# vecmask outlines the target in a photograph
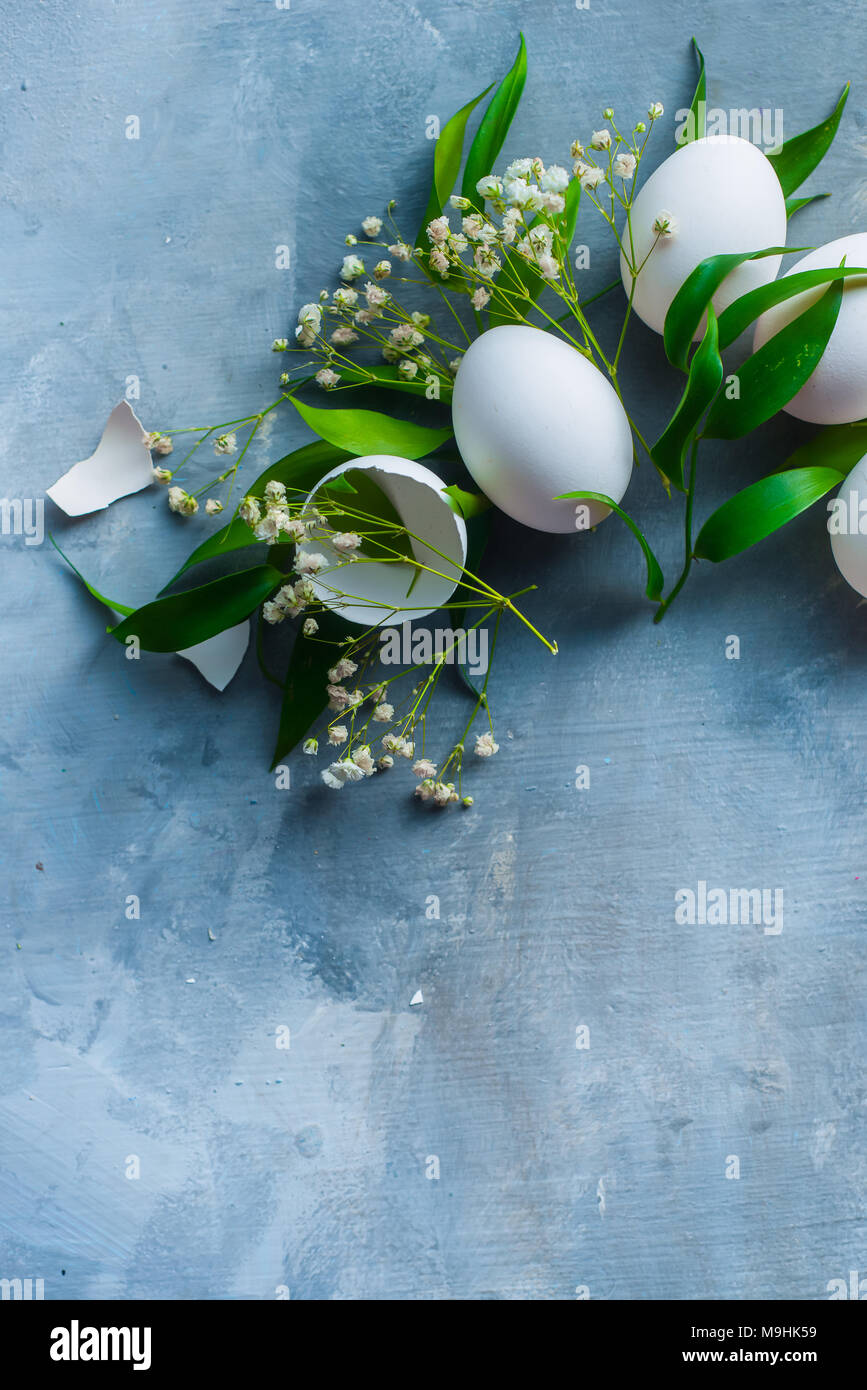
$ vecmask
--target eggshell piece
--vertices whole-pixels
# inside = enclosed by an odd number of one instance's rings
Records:
[[[330,480],[350,470],[369,470],[376,484],[383,490],[409,531],[430,544],[411,541],[414,557],[430,569],[421,570],[409,596],[407,591],[417,570],[405,561],[390,563],[372,561],[350,562],[323,538],[315,537],[299,548],[299,553],[323,553],[330,564],[328,572],[311,578],[318,598],[331,609],[350,621],[370,627],[410,621],[429,615],[448,601],[460,580],[466,556],[467,536],[465,521],[453,511],[443,491],[444,483],[434,472],[418,462],[391,455],[372,455],[353,459],[328,471],[309,495],[305,505],[314,506],[317,492]],[[352,497],[348,494],[345,504],[352,507]]]
[[[619,502],[626,490],[632,473],[633,447],[628,419],[615,391],[599,370],[562,338],[525,325],[501,325],[482,334],[465,353],[454,384],[452,411],[454,432],[459,451],[474,481],[496,506],[524,525],[546,532],[565,533],[576,530],[575,502],[552,500],[564,493],[585,490],[601,493]],[[608,506],[589,502],[589,525],[595,525],[610,513]]]
[[[805,385],[782,409],[801,420],[822,424],[848,424],[867,416],[867,277],[854,276],[845,280],[839,315],[825,352]],[[811,252],[793,266],[786,274],[838,266],[844,258],[850,267],[867,267],[867,233],[858,233],[834,240]],[[753,346],[757,349],[819,299],[829,286],[823,285],[798,295],[768,310],[756,323]]]
[[[682,146],[652,173],[635,198],[631,216],[635,265],[648,258],[636,279],[633,306],[640,318],[659,334],[663,332],[666,313],[679,287],[702,260],[718,254],[756,251],[785,244],[787,225],[784,194],[772,164],[758,147],[738,136],[709,136]],[[712,300],[717,314],[739,296],[775,279],[781,262],[781,255],[743,263],[728,275]],[[662,211],[674,217],[674,234],[657,238],[652,226]],[[625,256],[621,254],[621,276],[628,295],[633,281]],[[621,244],[628,245],[628,230],[621,229]],[[700,325],[695,337],[704,333],[704,323]]]
[[[856,592],[867,598],[867,454],[856,465],[843,484],[837,496],[842,522],[834,520],[833,513],[829,516],[829,528],[833,557],[842,576]]]

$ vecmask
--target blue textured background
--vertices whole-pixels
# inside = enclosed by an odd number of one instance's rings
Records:
[[[305,759],[287,793],[266,772],[278,706],[251,656],[222,697],[173,656],[128,662],[55,552],[3,536],[2,865],[0,1044],[0,1277],[44,1277],[47,1296],[270,1298],[284,1285],[294,1298],[569,1298],[584,1284],[593,1298],[825,1298],[828,1280],[866,1267],[863,1023],[865,613],[832,564],[821,506],[744,559],[700,569],[662,627],[652,627],[633,540],[612,520],[591,537],[541,537],[500,519],[488,573],[513,588],[538,581],[529,609],[561,645],[554,660],[513,627],[501,644],[493,690],[502,753],[476,775],[474,811],[433,816],[407,799],[407,778],[386,777],[334,796]],[[139,375],[147,427],[194,425],[239,415],[274,398],[273,336],[288,332],[299,304],[333,281],[345,233],[394,195],[413,226],[429,183],[425,116],[446,116],[510,64],[519,26],[527,33],[531,77],[506,152],[562,160],[608,102],[637,119],[652,98],[667,106],[651,163],[670,152],[675,109],[688,104],[696,78],[688,44],[694,21],[709,63],[711,104],[782,107],[790,134],[824,117],[847,77],[857,82],[835,147],[809,185],[836,195],[800,214],[789,240],[809,245],[864,228],[865,40],[848,0],[825,0],[799,12],[780,0],[692,5],[456,0],[268,3],[191,0],[3,3],[1,494],[36,497],[94,443],[129,374]],[[149,598],[209,524],[167,517],[164,497],[147,491],[79,522],[46,516],[87,576],[129,603]],[[673,893],[698,881],[785,889],[785,931],[675,925]],[[809,430],[783,417],[741,445],[712,448],[703,467],[699,513],[781,460]],[[657,432],[680,389],[654,335],[636,323],[625,363],[626,386],[647,435]],[[645,467],[627,496],[672,574],[681,548],[680,516]],[[250,454],[251,473],[308,435],[284,413]],[[594,286],[612,279],[615,256],[591,223]],[[445,738],[467,707],[455,688],[439,711]],[[609,337],[621,306],[607,300],[598,320]],[[277,244],[292,245],[293,270],[274,269]],[[141,920],[125,920],[126,895],[141,897]],[[127,115],[141,117],[141,140],[123,138]],[[574,789],[576,765],[591,767],[591,789]],[[740,636],[741,660],[724,659],[727,635]],[[740,1156],[741,1180],[724,1179],[729,1154]],[[578,1025],[590,1026],[590,1051],[575,1050]],[[128,1155],[140,1157],[140,1180],[124,1177]],[[274,1046],[281,1025],[291,1027],[291,1051]],[[427,1156],[439,1156],[440,1180],[425,1178]]]

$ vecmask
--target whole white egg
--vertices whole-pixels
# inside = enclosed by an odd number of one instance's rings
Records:
[[[646,325],[662,334],[667,311],[680,285],[702,260],[718,254],[754,251],[785,244],[787,224],[784,194],[773,166],[758,147],[740,137],[719,135],[702,138],[681,147],[651,175],[635,197],[631,215],[635,265],[640,265],[649,256],[636,278],[633,306]],[[781,263],[781,255],[743,263],[728,275],[712,300],[717,314],[739,296],[774,279]],[[673,234],[656,238],[654,223],[662,212],[673,218]],[[628,295],[633,281],[625,256],[621,254],[621,277]],[[621,245],[628,245],[627,227],[621,230]],[[705,329],[702,323],[695,336],[700,337]]]
[[[564,493],[585,490],[601,493],[619,502],[626,490],[632,473],[633,447],[629,422],[615,391],[599,370],[566,341],[528,325],[502,325],[487,331],[472,343],[461,362],[454,386],[452,413],[456,443],[469,473],[493,503],[517,521],[541,531],[565,533],[576,529],[576,502],[552,500]],[[594,525],[610,513],[609,507],[590,501],[584,523]]]
[[[860,594],[867,597],[867,454],[856,465],[843,484],[837,496],[837,518],[832,512],[828,522],[831,535],[831,547],[835,562],[846,581]]]
[[[867,416],[867,277],[854,276],[845,280],[839,315],[824,354],[806,383],[783,409],[798,419],[821,424],[848,424]],[[867,233],[859,233],[835,240],[811,252],[793,266],[786,274],[838,266],[845,256],[848,266],[867,267]],[[753,347],[758,348],[816,301],[829,287],[823,284],[771,308],[757,320]]]

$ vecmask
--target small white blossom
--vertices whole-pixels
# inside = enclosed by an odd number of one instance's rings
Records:
[[[314,738],[307,738],[302,745],[302,752],[307,755],[315,755],[318,751],[318,740]]]
[[[437,246],[443,246],[448,239],[451,230],[448,219],[445,215],[433,220],[427,227],[426,231],[428,238],[432,245]]]
[[[592,191],[604,180],[605,176],[603,170],[597,167],[591,166],[585,166],[584,172],[579,176],[582,189],[586,191]]]
[[[276,353],[283,352],[288,349],[288,339],[284,338],[275,338],[272,343],[272,351]]]
[[[210,498],[205,501],[205,512],[209,515],[215,515],[221,513],[224,508],[223,503],[218,499]]]
[[[275,600],[265,601],[263,606],[262,613],[264,620],[271,624],[276,624],[282,622],[287,617],[287,612],[285,606]]]
[[[392,269],[392,265],[389,260],[383,259],[376,264],[373,272],[375,279],[380,280],[384,279],[390,276]]]
[[[590,148],[597,150],[607,150],[611,148],[611,137],[610,132],[604,128],[598,131],[594,131],[590,143]]]
[[[286,487],[282,482],[276,479],[270,479],[266,484],[264,490],[264,496],[270,502],[285,503],[287,498]]]
[[[393,706],[387,702],[381,702],[376,705],[373,711],[372,718],[375,722],[388,722],[393,718],[394,712]]]
[[[189,494],[182,488],[178,486],[169,488],[168,497],[169,508],[174,512],[186,516],[194,515],[198,510],[199,505],[197,499]]]
[[[458,210],[466,210],[472,207],[472,203],[469,199],[462,196],[453,194],[449,200],[450,206]]]
[[[362,221],[361,226],[363,231],[366,236],[372,238],[378,236],[382,228],[382,220],[375,216],[368,216]]]
[[[356,304],[358,300],[358,292],[352,286],[346,285],[335,290],[333,297],[333,302],[340,310],[347,310],[353,308]]]
[[[490,732],[486,732],[476,736],[474,751],[476,755],[484,758],[489,757],[496,753],[499,749],[499,745],[494,741],[493,736]]]
[[[364,262],[360,257],[354,254],[351,254],[344,257],[340,272],[340,278],[348,282],[356,279],[364,273]]]
[[[343,554],[356,550],[361,547],[361,538],[357,533],[347,532],[334,534],[330,539],[331,545],[339,552]]]
[[[437,769],[436,765],[431,760],[422,758],[413,763],[412,772],[418,777],[424,779],[432,778],[436,775]]]
[[[315,375],[315,379],[318,385],[324,389],[333,389],[340,381],[340,375],[329,368],[321,368]]]
[[[492,199],[497,198],[503,193],[503,183],[499,178],[492,174],[483,177],[476,183],[476,190],[480,196],[486,199]],[[469,202],[463,202],[462,206],[469,206]]]
[[[388,247],[389,252],[394,258],[404,262],[408,261],[412,258],[413,248],[405,243],[400,242]]]
[[[551,165],[540,178],[540,188],[545,192],[560,194],[566,191],[569,181],[569,175],[566,169],[558,165]]]
[[[662,103],[658,102],[653,102],[648,109],[648,116],[652,121],[660,118],[664,113],[664,107]]]
[[[418,365],[415,361],[408,359],[404,359],[398,363],[398,373],[409,380],[414,379],[418,372]]]
[[[229,455],[235,452],[237,448],[237,439],[235,433],[231,433],[218,437],[214,445],[214,451],[217,456]]]
[[[676,219],[667,210],[661,210],[657,215],[652,225],[653,232],[660,238],[669,238],[674,236],[678,229],[678,224]]]
[[[319,626],[316,620],[312,617],[305,620],[302,628],[302,632],[304,636],[310,637],[316,634],[319,630]]]
[[[474,292],[471,298],[471,302],[474,309],[479,310],[483,309],[488,303],[491,297],[490,292],[480,285]]]
[[[534,159],[524,158],[512,162],[505,170],[504,179],[510,180],[528,175],[533,171],[534,163]]]
[[[365,776],[373,775],[376,770],[376,765],[370,747],[366,745],[356,747],[353,753],[353,760],[356,766],[359,767]]]
[[[248,525],[253,526],[260,520],[261,512],[257,499],[247,496],[243,500],[239,508],[239,513],[241,517]]]
[[[621,153],[614,157],[612,168],[613,174],[624,179],[631,179],[634,175],[636,163],[635,157],[630,153]]]
[[[152,469],[154,481],[162,485],[170,483],[173,475],[170,470],[160,467],[156,467]]]
[[[337,725],[332,725],[328,730],[328,742],[333,745],[339,745],[345,742],[348,736],[348,731],[345,726]]]
[[[394,758],[389,755],[383,755],[378,760],[377,764],[380,770],[387,770],[393,767]]]
[[[349,325],[340,325],[331,335],[330,340],[333,345],[338,346],[347,346],[358,340],[358,336]]]
[[[342,657],[327,673],[328,679],[332,684],[336,684],[355,674],[358,668],[356,663],[346,657]]]
[[[320,572],[329,565],[325,556],[319,553],[310,553],[306,552],[298,555],[295,566],[299,574],[315,574]]]

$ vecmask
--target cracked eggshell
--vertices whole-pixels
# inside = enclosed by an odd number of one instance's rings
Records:
[[[323,553],[330,564],[341,567],[324,577],[311,577],[318,598],[329,608],[349,621],[371,627],[411,621],[429,615],[448,601],[460,581],[467,548],[466,523],[455,513],[443,491],[444,483],[434,472],[417,462],[392,455],[372,455],[352,459],[326,473],[309,495],[305,506],[314,506],[318,489],[334,478],[352,469],[370,471],[375,482],[387,496],[408,530],[425,539],[429,545],[412,540],[414,557],[438,573],[422,570],[408,599],[407,592],[416,569],[404,561],[392,563],[349,562],[325,540],[315,537],[299,548],[299,553]],[[348,597],[340,599],[334,591],[339,589]],[[347,506],[353,505],[351,496],[346,497]]]
[[[855,276],[845,281],[839,315],[824,354],[804,386],[782,409],[800,420],[821,424],[844,424],[867,417],[867,277]],[[793,266],[786,274],[835,267],[845,258],[850,267],[867,267],[867,233],[859,233],[835,240],[811,252]],[[758,348],[814,303],[829,287],[822,285],[771,308],[757,320],[754,336],[754,349]]]
[[[603,493],[619,503],[632,474],[633,448],[629,422],[615,391],[595,366],[563,340],[541,330],[523,325],[502,325],[487,331],[472,343],[461,362],[454,386],[452,412],[454,433],[461,456],[474,481],[496,506],[524,525],[549,533],[565,533],[576,530],[575,501],[553,501],[560,494],[583,489]],[[610,507],[589,502],[590,526],[608,516]]]
[[[666,314],[678,288],[701,261],[716,254],[752,251],[785,244],[787,225],[784,193],[771,163],[758,147],[739,137],[722,135],[702,138],[681,147],[652,174],[637,194],[631,211],[636,264],[649,257],[636,280],[633,307],[645,324],[662,334]],[[728,275],[712,300],[717,314],[739,296],[775,279],[781,262],[781,255],[744,263]],[[663,210],[675,219],[676,229],[672,237],[660,237],[654,249],[653,222]],[[625,257],[621,254],[621,277],[627,294],[633,282]],[[704,316],[695,337],[703,336]]]
[[[831,530],[830,538],[833,557],[842,576],[857,593],[867,598],[867,534],[860,531],[861,523],[867,528],[867,455],[865,455],[846,478],[837,496],[842,505],[841,511],[845,521],[845,530],[838,534]],[[862,523],[862,505],[865,515]],[[829,528],[832,519],[829,515]]]

